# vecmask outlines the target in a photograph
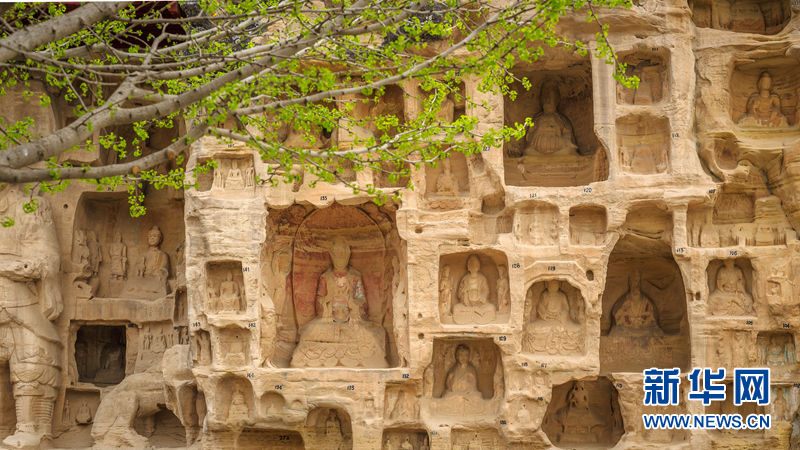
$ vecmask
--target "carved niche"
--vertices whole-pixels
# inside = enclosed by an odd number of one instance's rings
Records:
[[[687,367],[689,360],[688,322],[686,315],[686,293],[681,273],[666,242],[628,235],[619,240],[609,259],[606,283],[602,299],[600,354],[600,373],[625,372],[638,372],[649,367]]]
[[[499,400],[503,398],[504,390],[504,377],[501,356],[498,348],[490,339],[472,340],[451,340],[435,339],[433,347],[433,359],[423,375],[423,393],[425,401],[423,406],[432,415],[452,416],[490,414],[497,409]]]
[[[665,61],[669,60],[667,53],[662,50],[657,51],[637,51],[620,57],[621,62],[627,65],[626,75],[638,77],[640,81],[638,87],[634,89],[628,88],[617,82],[617,102],[621,104],[642,105],[654,105],[666,98],[669,81]]]
[[[417,450],[430,449],[430,440],[427,432],[423,430],[396,428],[384,429],[382,439],[382,450]]]
[[[451,433],[451,442],[453,450],[470,450],[474,449],[489,450],[501,450],[507,448],[505,441],[496,429],[481,427],[476,428],[460,428],[454,429]]]
[[[551,279],[537,282],[531,285],[526,296],[524,322],[523,351],[530,353],[556,355],[568,355],[583,354],[585,349],[585,302],[579,290],[564,280]]]
[[[706,345],[706,356],[709,366],[720,367],[724,367],[730,369],[737,367],[754,367],[759,365],[761,361],[762,355],[757,343],[757,333],[751,330],[717,330],[710,333]]]
[[[533,87],[527,91],[519,82],[513,86],[518,95],[514,100],[506,97],[504,101],[505,124],[509,126],[524,122],[526,118],[532,118],[534,124],[526,130],[526,138],[506,143],[504,163],[506,184],[520,186],[577,186],[607,179],[608,173],[608,164],[605,151],[594,132],[593,104],[591,74],[591,64],[586,60],[576,60],[562,70],[529,70],[517,68],[516,75],[528,77]],[[556,59],[560,61],[570,58],[560,53]]]
[[[350,415],[344,409],[333,407],[318,407],[310,411],[306,419],[304,434],[308,448],[333,449],[353,449],[353,433]]]
[[[458,209],[464,207],[470,190],[469,183],[469,172],[466,158],[462,153],[452,152],[435,167],[426,166],[425,171],[424,197],[427,209]]]
[[[95,392],[67,389],[61,411],[61,419],[60,424],[56,423],[55,428],[67,431],[70,435],[72,441],[70,446],[76,447],[82,444],[88,446],[92,446],[91,430],[91,426],[94,421],[95,417],[100,401],[100,392]]]
[[[273,285],[262,285],[261,344],[265,364],[296,367],[358,367],[385,368],[407,359],[405,328],[395,327],[394,322],[405,317],[393,312],[395,298],[405,299],[400,262],[404,258],[391,207],[379,208],[373,204],[346,206],[335,204],[327,208],[316,210],[295,205],[285,210],[271,210],[269,225],[276,237],[262,252],[262,273]]]
[[[708,313],[712,315],[733,316],[751,316],[756,314],[753,295],[753,268],[748,259],[744,258],[716,260],[710,262],[707,269],[707,274],[709,293],[707,308]]]
[[[718,196],[712,208],[704,205],[690,205],[687,218],[690,244],[697,247],[764,246],[783,245],[798,238],[783,211],[780,198],[770,195],[754,199],[753,194],[745,192],[728,192],[724,190]]]
[[[415,423],[419,421],[419,405],[416,390],[411,386],[387,386],[386,390],[384,406],[384,418],[385,422],[395,424],[402,424]]]
[[[595,447],[613,447],[625,432],[617,391],[606,377],[570,381],[553,387],[552,394],[542,425],[542,429],[553,444],[560,447],[590,446]]]
[[[233,314],[245,312],[247,306],[243,278],[242,265],[240,261],[230,261],[228,262],[210,262],[206,264],[206,277],[207,285],[206,290],[207,294],[205,311],[218,314]]]
[[[253,156],[252,154],[242,153],[216,154],[213,158],[218,166],[210,170],[212,182],[209,186],[206,177],[198,181],[198,191],[211,191],[212,195],[219,196],[241,196],[245,193],[252,193],[255,185],[255,170]],[[209,161],[207,159],[198,161],[202,163]]]
[[[250,424],[254,421],[254,393],[252,385],[248,380],[232,375],[226,375],[218,379],[214,393],[214,400],[216,408],[213,410],[215,414],[214,419],[220,423],[226,424],[230,426],[244,426]]]
[[[212,335],[213,340],[212,345],[213,356],[211,358],[216,366],[226,368],[239,370],[242,367],[251,365],[250,352],[250,344],[251,332],[247,329],[233,325],[215,329]]]
[[[782,331],[758,332],[757,344],[761,352],[760,363],[765,367],[770,367],[773,378],[780,379],[789,379],[797,373],[798,368],[794,334]]]
[[[102,385],[112,385],[121,382],[126,372],[126,326],[88,325],[83,325],[77,331],[74,347],[74,357],[77,370],[78,381]]]
[[[605,241],[605,237],[607,225],[606,209],[602,206],[588,205],[572,207],[569,213],[569,223],[570,241],[572,245],[589,246],[601,246]]]
[[[795,127],[800,120],[800,80],[796,75],[800,67],[796,60],[783,57],[744,62],[736,65],[733,70],[730,81],[731,92],[730,103],[731,120],[746,131],[762,129],[777,130]]]
[[[753,33],[771,35],[780,32],[786,25],[791,17],[791,5],[790,0],[690,0],[689,4],[692,10],[692,20],[697,27],[718,29],[744,33]]]
[[[670,136],[669,119],[662,117],[636,114],[619,118],[616,123],[617,144],[619,153],[619,159],[622,171],[632,174],[641,175],[647,175],[666,172],[669,168]]]
[[[508,265],[506,256],[500,252],[487,250],[476,252],[470,252],[442,255],[440,259],[439,288],[439,304],[440,318],[443,324],[456,324],[460,325],[475,324],[504,323],[508,321],[510,309],[510,293],[508,277]]]
[[[517,211],[514,217],[514,233],[519,242],[523,244],[538,246],[553,246],[558,245],[559,239],[559,215],[558,208],[554,205],[542,202],[538,202],[529,207],[524,207]]]

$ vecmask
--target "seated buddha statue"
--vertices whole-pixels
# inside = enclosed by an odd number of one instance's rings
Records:
[[[757,84],[758,92],[751,94],[747,101],[745,114],[741,116],[737,125],[746,126],[784,127],[788,125],[786,116],[782,113],[780,96],[772,92],[771,88],[772,82],[770,74],[766,71],[761,73],[760,77]]]
[[[533,126],[529,129],[526,139],[526,146],[523,152],[524,156],[563,155],[578,156],[577,147],[572,126],[568,118],[559,113],[557,109],[560,101],[558,86],[553,80],[547,80],[542,84],[540,96],[542,111],[533,116]]]
[[[716,289],[710,294],[709,301],[709,307],[712,313],[735,315],[745,315],[753,313],[753,298],[745,289],[744,276],[742,270],[738,267],[734,265],[734,259],[725,259],[717,274],[716,279]]]
[[[602,419],[597,412],[593,411],[589,403],[588,392],[583,381],[575,381],[573,386],[567,395],[566,405],[556,411],[554,418],[560,429],[555,441],[562,444],[564,443],[579,444],[604,442],[610,427],[607,421]]]
[[[662,335],[663,331],[660,327],[658,320],[656,307],[653,301],[644,294],[641,289],[641,275],[635,271],[630,274],[629,285],[629,291],[614,304],[611,311],[613,320],[609,335]]]
[[[474,397],[479,398],[481,395],[478,389],[478,375],[475,366],[470,362],[471,350],[466,344],[459,344],[455,351],[455,356],[456,360],[452,367],[448,370],[445,380],[445,389],[443,397]]]
[[[539,319],[544,321],[565,324],[569,321],[569,306],[567,297],[560,289],[560,282],[557,280],[548,280],[546,289],[541,295],[541,299],[538,304],[536,310]]]
[[[351,250],[343,237],[336,237],[329,251],[331,267],[321,274],[318,281],[316,297],[320,316],[312,320],[299,329],[300,340],[293,353],[291,367],[358,367],[381,368],[387,367],[385,347],[385,330],[379,325],[364,318],[367,302],[363,279],[359,271],[349,266]]]
[[[453,319],[456,324],[467,324],[474,323],[483,324],[488,323],[494,320],[496,316],[496,309],[495,305],[489,302],[489,284],[485,275],[480,272],[481,264],[479,257],[475,254],[469,256],[467,263],[467,268],[468,272],[463,276],[458,285],[457,294],[458,303],[453,306]]]

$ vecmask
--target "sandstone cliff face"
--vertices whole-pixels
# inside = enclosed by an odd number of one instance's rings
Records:
[[[73,186],[50,201],[61,254],[61,288],[66,309],[55,324],[62,344],[53,423],[54,444],[59,447],[130,446],[229,448],[291,448],[478,449],[574,447],[655,448],[788,448],[800,398],[796,345],[800,297],[800,196],[800,5],[784,0],[641,1],[631,9],[604,14],[617,55],[642,82],[636,91],[618,86],[604,61],[549,49],[541,61],[515,69],[535,84],[515,101],[479,93],[476,80],[463,79],[464,93],[493,107],[473,110],[451,101],[443,117],[472,114],[486,127],[535,118],[525,139],[472,156],[454,155],[442,165],[413,172],[414,191],[404,191],[401,203],[379,206],[339,185],[298,183],[274,187],[254,182],[270,170],[252,151],[204,139],[193,146],[186,170],[213,157],[220,165],[185,193],[150,192],[144,219],[130,219],[124,192],[98,193]],[[736,407],[729,400],[707,406],[686,399],[686,380],[678,406],[644,407],[642,370],[652,367],[690,369],[699,367],[770,367],[772,375],[772,405]],[[767,431],[645,430],[640,414],[651,413],[772,413],[773,427]],[[11,434],[16,421],[7,365],[0,365],[0,435]],[[389,89],[380,108],[415,115],[413,82]],[[572,36],[588,42],[596,30],[575,17],[564,18],[561,27]],[[365,171],[343,175],[392,190],[392,182]],[[318,139],[346,145],[353,137],[335,134]]]

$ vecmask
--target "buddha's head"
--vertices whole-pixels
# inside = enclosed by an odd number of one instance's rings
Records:
[[[154,225],[149,231],[147,237],[148,245],[153,246],[157,246],[161,243],[163,235],[159,227]]]
[[[477,255],[473,254],[468,258],[467,263],[467,268],[470,274],[475,274],[479,272],[481,265],[479,257]]]
[[[557,280],[548,280],[547,283],[547,289],[549,293],[555,293],[559,290],[560,286],[560,282]]]
[[[761,73],[757,84],[759,91],[769,91],[771,87],[772,81],[771,77],[769,73],[765,71]]]
[[[114,242],[121,243],[122,241],[122,237],[120,232],[118,230],[114,235]]]
[[[560,101],[560,96],[557,84],[552,80],[547,80],[542,85],[540,96],[543,112],[548,113],[555,113]]]
[[[466,365],[469,361],[470,354],[470,350],[468,346],[464,344],[459,344],[455,351],[456,361],[462,365]]]
[[[335,270],[341,271],[346,269],[348,265],[351,254],[351,250],[344,237],[336,237],[329,251],[331,261]]]
[[[226,281],[231,282],[233,279],[233,275],[232,271],[229,270],[226,274]]]

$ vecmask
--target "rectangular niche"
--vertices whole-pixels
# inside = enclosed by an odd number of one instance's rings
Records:
[[[518,94],[514,101],[509,97],[504,98],[504,123],[508,126],[525,122],[526,118],[532,118],[534,124],[527,130],[524,139],[507,142],[504,148],[504,171],[506,184],[518,186],[577,186],[607,179],[608,165],[605,150],[594,132],[593,102],[591,68],[591,63],[586,59],[576,57],[558,51],[548,63],[550,67],[564,67],[560,70],[536,70],[531,67],[517,67],[514,74],[518,77],[526,77],[532,84],[531,90],[526,90],[519,81],[512,86]]]
[[[639,50],[619,56],[621,62],[627,65],[626,75],[631,76],[637,76],[640,80],[638,88],[634,89],[625,87],[617,82],[617,102],[621,104],[642,105],[655,105],[667,97],[668,93],[669,80],[666,61],[670,60],[667,50],[662,48],[654,50]]]
[[[669,118],[636,114],[617,119],[616,125],[617,143],[621,168],[625,173],[644,175],[667,172],[669,165],[670,133]]]
[[[800,121],[798,114],[800,79],[797,75],[800,71],[800,65],[795,58],[776,57],[735,64],[730,81],[730,108],[732,121],[744,129],[778,130],[796,126]]]
[[[692,20],[697,27],[708,28],[744,33],[750,33],[770,35],[777,34],[786,26],[791,17],[791,0],[762,0],[758,1],[748,0],[690,0],[689,5],[692,11]]]
[[[454,429],[451,434],[452,449],[472,449],[472,448],[484,450],[503,450],[507,448],[506,442],[496,429],[479,427],[480,428],[466,428]]]
[[[246,329],[235,326],[230,326],[217,329],[214,335],[214,350],[212,359],[217,366],[237,369],[253,364],[249,356],[250,338],[251,333]]]
[[[207,284],[206,311],[210,313],[219,314],[237,314],[242,313],[247,309],[242,267],[241,261],[226,261],[224,262],[208,262],[206,265],[206,278]]]
[[[569,221],[570,241],[572,245],[585,246],[595,246],[604,245],[607,223],[606,211],[603,206],[591,205],[584,205],[571,208],[569,214]]]
[[[527,353],[551,355],[572,355],[583,354],[585,350],[585,301],[579,289],[573,286],[565,280],[555,279],[534,282],[527,291],[524,313],[524,331],[522,347],[523,351]]]
[[[77,368],[79,381],[103,385],[111,385],[119,383],[124,379],[126,371],[126,326],[92,325],[83,325],[77,331],[74,348],[75,352],[74,356]]]
[[[217,167],[213,169],[213,181],[210,189],[214,195],[231,196],[240,196],[244,193],[252,193],[255,185],[255,170],[252,152],[233,155],[215,155],[213,159],[217,162]]]
[[[464,199],[469,193],[469,172],[466,158],[464,154],[457,152],[451,152],[449,156],[438,164],[436,168],[429,166],[425,167],[425,197],[427,209],[458,209],[464,207]]]
[[[559,212],[557,206],[547,203],[541,202],[537,202],[530,206],[524,206],[517,211],[514,217],[514,233],[519,242],[523,244],[538,246],[553,246],[558,245],[559,237]]]
[[[736,259],[714,260],[709,263],[707,270],[708,290],[709,294],[707,306],[707,310],[710,315],[733,316],[751,316],[756,314],[753,298],[753,268],[748,258],[738,258]]]
[[[440,317],[443,324],[452,324],[465,325],[495,323],[504,323],[509,320],[510,298],[507,257],[501,252],[490,250],[480,250],[480,251],[457,253],[442,255],[439,262],[439,303]]]
[[[797,363],[795,341],[795,337],[793,333],[781,331],[772,331],[768,332],[758,332],[757,345],[761,352],[761,366],[770,368],[773,379],[788,379],[793,377],[797,372]]]
[[[182,204],[168,198],[164,190],[147,193],[144,205],[148,213],[142,218],[131,218],[126,194],[83,193],[76,208],[71,255],[71,273],[75,295],[79,298],[121,298],[135,300],[161,300],[173,291],[178,250],[185,238]],[[121,316],[133,320],[142,311],[120,302],[113,305],[115,312],[124,311]]]
[[[430,444],[428,434],[425,430],[398,428],[392,428],[388,429],[384,429],[382,439],[383,445],[381,450],[412,449],[417,449],[430,448]]]
[[[615,446],[625,432],[619,401],[619,394],[607,377],[593,379],[573,380],[553,387],[551,400],[548,405],[541,427],[552,443],[563,448],[587,447],[596,448],[606,448]]]
[[[56,447],[91,447],[93,443],[91,432],[92,424],[96,418],[96,414],[100,401],[100,391],[81,391],[67,388],[60,416],[60,424],[56,422],[54,428],[64,430],[54,441]],[[58,417],[58,413],[53,415]]]

